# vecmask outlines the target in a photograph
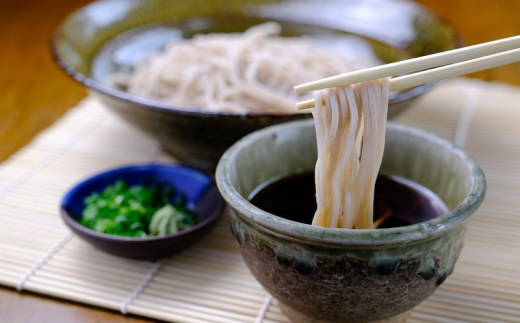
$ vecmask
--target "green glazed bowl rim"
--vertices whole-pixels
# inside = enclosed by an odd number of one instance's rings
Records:
[[[396,130],[405,131],[411,135],[428,136],[432,141],[449,149],[452,153],[460,156],[467,167],[471,176],[471,186],[468,194],[464,200],[452,210],[441,216],[431,220],[417,224],[401,227],[385,229],[348,229],[326,228],[290,221],[262,210],[250,203],[247,199],[240,195],[231,182],[232,162],[243,149],[258,139],[267,137],[283,128],[301,128],[313,124],[314,120],[298,120],[265,128],[246,136],[229,148],[221,158],[217,167],[216,176],[217,185],[223,197],[230,206],[238,211],[239,215],[249,221],[269,231],[295,239],[318,243],[341,246],[384,246],[397,245],[422,240],[429,240],[443,234],[460,225],[476,211],[484,199],[486,188],[486,184],[484,174],[478,163],[461,148],[449,141],[433,133],[393,122],[388,122],[387,127]]]
[[[125,102],[134,103],[151,110],[168,110],[185,115],[215,117],[224,116],[240,118],[260,118],[264,117],[277,118],[285,118],[290,115],[311,115],[307,113],[279,114],[272,113],[256,114],[207,111],[185,106],[177,105],[134,95],[107,85],[74,68],[60,53],[58,44],[65,28],[70,26],[79,15],[85,10],[95,7],[109,6],[111,2],[143,3],[143,0],[105,0],[90,3],[70,13],[60,24],[52,34],[50,38],[50,49],[52,58],[61,69],[68,75],[88,89],[93,90],[114,99],[121,100]],[[427,92],[443,81],[437,81],[424,84],[399,92],[390,98],[390,104],[398,103],[404,101],[417,97]],[[454,44],[457,48],[462,47],[463,42],[459,33],[456,31],[454,37]],[[451,26],[452,26],[432,12],[428,11],[428,16]]]

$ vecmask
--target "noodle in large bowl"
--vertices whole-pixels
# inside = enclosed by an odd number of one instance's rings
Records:
[[[130,94],[176,105],[189,107],[195,110],[222,113],[251,114],[295,114],[295,104],[307,97],[294,93],[293,86],[299,82],[308,82],[342,73],[375,66],[382,63],[371,52],[368,44],[357,50],[362,52],[357,54],[320,48],[320,43],[309,37],[279,37],[283,27],[277,22],[267,22],[250,28],[242,33],[222,33],[200,34],[191,39],[187,39],[171,42],[165,50],[146,57],[139,62],[132,73],[128,75],[114,74],[110,76],[107,83],[121,86]],[[363,46],[347,38],[342,41],[342,46],[355,51],[357,46]]]

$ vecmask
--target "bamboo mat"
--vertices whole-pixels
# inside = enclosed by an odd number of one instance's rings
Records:
[[[118,166],[155,161],[176,162],[163,153],[155,141],[113,115],[93,98],[89,97],[0,166],[0,284],[16,288],[161,320],[176,322],[241,322],[274,323],[289,322],[273,299],[268,295],[250,274],[229,231],[228,218],[224,217],[215,230],[188,251],[154,263],[124,259],[99,252],[70,233],[59,218],[59,202],[64,192],[76,182],[99,171]],[[485,202],[474,216],[466,237],[466,243],[454,272],[434,295],[415,309],[407,322],[520,322],[520,197],[520,88],[465,79],[456,79],[445,83],[421,99],[413,110],[399,117],[398,121],[433,131],[464,146],[480,163],[486,173],[488,188]]]

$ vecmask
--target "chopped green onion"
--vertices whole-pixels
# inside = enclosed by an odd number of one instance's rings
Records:
[[[153,183],[145,185],[128,186],[123,180],[119,180],[114,184],[107,187],[100,193],[94,192],[84,200],[85,206],[82,216],[81,224],[96,231],[109,234],[134,237],[145,237],[162,235],[179,232],[197,224],[196,216],[194,212],[186,208],[184,196],[178,193],[173,186],[159,183]]]

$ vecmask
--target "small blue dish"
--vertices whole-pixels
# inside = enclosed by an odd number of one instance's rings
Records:
[[[61,214],[64,221],[69,228],[80,237],[102,251],[122,257],[137,259],[157,259],[180,251],[190,246],[213,228],[222,213],[224,202],[212,178],[201,172],[187,167],[158,164],[149,164],[118,168],[101,173],[87,179],[77,184],[66,193],[61,202]],[[148,238],[128,237],[100,233],[83,226],[80,222],[84,205],[84,199],[94,192],[101,192],[108,186],[114,184],[118,179],[122,179],[130,186],[139,185],[148,180],[168,183],[174,186],[185,195],[189,207],[193,209],[197,214],[198,223],[192,227],[174,234]]]

